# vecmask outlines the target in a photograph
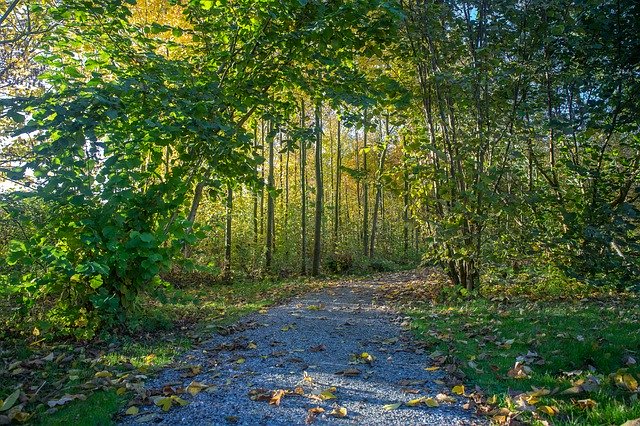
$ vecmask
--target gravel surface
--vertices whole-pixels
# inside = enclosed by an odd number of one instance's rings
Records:
[[[149,389],[160,389],[166,386],[186,386],[193,380],[213,386],[192,396],[187,393],[179,396],[190,402],[184,406],[174,406],[166,413],[156,406],[142,406],[139,415],[123,417],[121,424],[149,423],[203,425],[302,425],[306,423],[343,425],[464,425],[487,424],[486,420],[475,417],[472,412],[462,409],[463,397],[455,403],[441,403],[439,407],[431,408],[423,404],[413,407],[402,405],[396,409],[386,410],[384,405],[404,402],[423,396],[433,396],[448,389],[434,382],[442,378],[442,371],[425,371],[430,364],[425,352],[406,330],[407,321],[375,298],[376,288],[389,281],[383,276],[376,279],[343,282],[320,291],[297,298],[287,304],[248,316],[221,335],[216,334],[209,342],[183,356],[182,366],[164,370],[158,377],[145,385]],[[280,389],[291,392],[282,397],[279,406],[269,404],[270,393]],[[183,377],[188,365],[202,367],[201,372],[192,377]],[[339,419],[329,413],[337,407],[346,407],[347,416]],[[309,419],[308,409],[321,406],[325,411]],[[415,277],[410,273],[404,273],[394,284],[398,285]],[[328,389],[335,398],[323,400],[321,393]],[[373,356],[373,360],[365,360],[366,354]]]

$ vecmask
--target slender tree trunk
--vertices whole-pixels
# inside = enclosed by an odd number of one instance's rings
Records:
[[[252,216],[253,232],[253,262],[254,268],[257,259],[258,243],[259,239],[258,234],[258,193],[256,188],[253,193],[253,212]],[[258,147],[257,128],[257,124],[254,129],[254,154],[257,158],[258,154]],[[256,176],[258,172],[256,168]]]
[[[225,254],[223,272],[223,277],[226,281],[230,281],[231,277],[231,267],[232,245],[232,221],[233,199],[233,194],[232,185],[229,183],[227,187],[226,212],[225,241]]]
[[[267,136],[267,141],[269,145],[269,157],[268,161],[269,165],[267,199],[267,223],[266,242],[265,265],[265,269],[266,271],[270,270],[272,263],[274,240],[274,225],[275,207],[273,194],[274,186],[274,145],[273,124],[271,120],[269,123],[269,132]]]
[[[192,232],[195,221],[197,214],[198,209],[201,202],[205,185],[205,181],[201,181],[197,183],[194,191],[194,195],[191,206],[189,214],[187,220],[191,223],[188,228],[187,231],[188,234]],[[185,258],[189,258],[191,255],[191,247],[189,244],[185,243],[183,247],[183,254]]]
[[[367,112],[365,109],[364,114],[363,154],[362,156],[363,162],[363,177],[364,175],[363,184],[363,252],[366,257],[369,253],[369,237],[368,232],[369,225],[368,218],[369,214],[368,197],[368,188],[367,165],[367,134],[368,136],[367,127]]]
[[[337,132],[336,163],[336,178],[334,200],[334,221],[333,250],[334,254],[336,254],[339,231],[340,198],[341,164],[341,123],[338,117]]]
[[[307,275],[307,268],[306,251],[307,243],[306,239],[307,235],[306,217],[307,213],[306,208],[306,168],[306,148],[307,140],[302,140],[300,147],[300,176],[301,198],[301,275]],[[301,111],[300,124],[303,129],[305,125],[305,104],[303,99],[301,105]]]
[[[322,139],[321,116],[321,103],[316,104],[315,116],[316,138],[315,163],[316,191],[315,222],[314,237],[314,247],[312,271],[312,276],[316,276],[320,273],[321,253],[322,221],[323,205],[323,193],[322,170]]]
[[[289,205],[289,174],[290,156],[290,152],[288,149],[286,153],[285,168],[285,188],[284,211],[284,224],[283,228],[285,233],[288,232],[288,227]],[[289,250],[290,244],[286,244],[286,251],[289,255]]]
[[[264,194],[265,172],[265,167],[264,162],[261,168],[261,180],[262,186],[260,189],[260,235],[264,235],[264,221],[265,217],[264,212]],[[265,121],[261,120],[261,155],[263,159],[265,155],[265,143],[266,142],[265,135],[265,127],[264,122]]]
[[[388,140],[383,142],[383,150],[380,156],[376,178],[376,191],[372,221],[371,237],[369,251],[369,257],[373,259],[375,250],[375,244],[377,233],[378,218],[382,197],[382,177],[386,155],[388,148]],[[387,140],[389,135],[388,116],[386,117],[386,134]]]

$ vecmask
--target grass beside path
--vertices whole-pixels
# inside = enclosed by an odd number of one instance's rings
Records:
[[[388,290],[388,297],[404,303],[405,311],[413,317],[412,327],[418,337],[429,344],[427,352],[434,356],[437,367],[455,371],[469,398],[470,406],[491,414],[495,423],[509,424],[570,425],[621,425],[626,421],[640,418],[639,388],[640,376],[640,298],[635,294],[617,294],[582,286],[559,292],[556,288],[522,289],[507,286],[488,289],[486,296],[464,301],[446,296],[452,294],[440,277],[431,282],[413,283],[403,290]],[[432,299],[407,307],[406,301]]]
[[[22,391],[19,398],[12,406],[13,414],[18,410],[20,420],[41,425],[107,425],[113,423],[113,416],[122,409],[131,397],[130,389],[145,377],[150,377],[157,370],[174,362],[177,356],[206,339],[219,327],[223,327],[250,313],[281,302],[296,295],[325,286],[326,282],[303,280],[276,281],[265,280],[240,282],[230,285],[202,283],[168,290],[163,303],[151,299],[145,300],[143,312],[130,320],[128,331],[119,331],[90,342],[80,343],[67,342],[63,343],[36,339],[25,332],[21,335],[16,331],[3,334],[0,355],[0,400],[6,399],[19,387]],[[0,416],[10,414],[9,410],[0,412]]]

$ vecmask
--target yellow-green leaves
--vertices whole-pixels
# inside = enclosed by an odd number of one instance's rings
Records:
[[[182,406],[188,405],[189,402],[181,398],[176,395],[172,395],[165,397],[157,397],[153,398],[154,404],[159,407],[164,411],[169,411],[170,408],[175,405]]]
[[[385,411],[389,411],[394,410],[398,408],[403,404],[401,403],[394,403],[390,404],[387,404],[383,406],[383,408]]]

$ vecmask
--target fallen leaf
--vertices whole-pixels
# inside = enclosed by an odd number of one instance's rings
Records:
[[[258,388],[254,389],[249,390],[249,396],[251,400],[256,401],[268,401],[270,400],[272,395],[271,391],[268,390],[263,388]]]
[[[435,398],[438,402],[442,402],[455,403],[456,401],[457,400],[453,397],[452,396],[441,393],[438,393]]]
[[[383,408],[385,411],[389,411],[394,410],[398,408],[403,404],[401,403],[395,403],[391,404],[387,404],[383,406]]]
[[[15,391],[7,397],[5,401],[1,402],[1,399],[0,402],[0,412],[6,411],[10,409],[15,403],[18,399],[22,390],[18,389]]]
[[[457,385],[452,388],[452,392],[458,395],[464,395],[465,391],[464,385]]]
[[[86,396],[82,394],[65,394],[64,396],[57,400],[48,400],[47,405],[51,408],[64,405],[72,401],[77,400],[85,400]]]
[[[420,397],[422,398],[418,398],[410,400],[405,403],[407,406],[414,407],[421,404],[423,402],[424,398],[425,397]]]
[[[432,366],[430,367],[426,367],[425,370],[428,371],[436,371],[440,369],[440,367],[436,366]]]
[[[310,424],[314,422],[316,418],[317,415],[325,412],[324,408],[318,406],[308,410],[308,414],[306,419],[305,422],[306,424]]]
[[[239,358],[235,361],[233,361],[237,364],[242,364],[246,362],[246,359],[241,357],[242,358]]]
[[[326,346],[323,344],[319,344],[319,345],[312,347],[309,348],[309,351],[312,352],[319,352],[324,351],[326,350]]]
[[[197,394],[201,391],[209,387],[209,386],[201,382],[193,381],[186,387],[186,391],[193,396]]]
[[[279,406],[282,398],[283,398],[285,394],[285,390],[280,389],[273,392],[269,401],[269,404]]]
[[[589,409],[594,408],[597,404],[597,402],[591,399],[584,399],[580,400],[574,401],[574,405],[581,409]]]
[[[160,398],[158,399],[154,402],[156,406],[160,407],[163,411],[168,412],[171,407],[172,403],[172,399],[169,397],[163,397],[165,398]]]
[[[431,397],[428,397],[423,399],[424,404],[428,406],[429,407],[438,407],[439,405],[439,404],[435,399]]]
[[[137,415],[139,412],[139,408],[135,406],[130,406],[125,412],[126,415],[132,415],[130,416]]]
[[[579,393],[583,392],[583,390],[581,386],[573,386],[561,392],[560,393],[560,394],[565,395],[579,394]]]
[[[332,393],[335,392],[335,388],[328,388],[330,389],[326,389],[321,392],[320,392],[318,396],[323,400],[327,400],[336,399],[338,398]]]
[[[347,409],[344,407],[336,407],[328,414],[332,415],[333,417],[342,418],[343,418],[347,416]]]
[[[337,375],[350,376],[356,376],[362,373],[361,372],[361,371],[357,369],[353,368],[347,368],[349,369],[342,370],[335,373],[333,373]]]
[[[544,406],[540,406],[536,411],[541,412],[550,416],[554,416],[558,414],[559,413],[559,409],[557,407],[553,406],[543,405]]]
[[[101,372],[96,372],[95,375],[96,378],[110,378],[114,375],[111,372],[107,371],[99,371]]]

